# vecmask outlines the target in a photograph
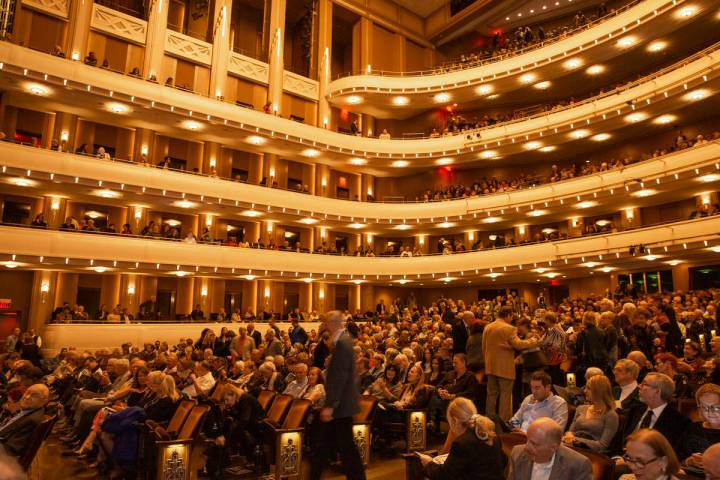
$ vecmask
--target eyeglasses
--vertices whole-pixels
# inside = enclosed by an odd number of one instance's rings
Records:
[[[650,384],[646,382],[642,382],[640,385],[641,387],[658,388],[657,386]]]
[[[712,405],[699,404],[698,406],[699,410],[700,410],[705,413],[720,414],[720,404]]]
[[[650,464],[662,457],[655,457],[651,459],[646,461],[644,460],[631,458],[629,455],[625,454],[622,457],[626,464],[630,465],[634,465],[641,468],[645,468]]]

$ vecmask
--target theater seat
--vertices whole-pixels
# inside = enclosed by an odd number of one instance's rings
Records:
[[[161,440],[156,437],[155,446],[157,452],[155,470],[157,479],[174,478],[191,478],[187,475],[192,471],[191,462],[193,445],[199,438],[197,434],[204,418],[211,408],[207,403],[194,406],[187,416],[175,439],[167,440]]]
[[[572,447],[574,450],[583,455],[591,461],[594,480],[611,480],[615,478],[614,473],[615,465],[615,461],[606,455],[588,449]]]
[[[257,399],[259,403],[265,412],[268,412],[268,409],[276,394],[273,390],[261,390],[259,394]]]
[[[277,427],[270,424],[272,439],[271,447],[275,478],[278,479],[300,475],[304,440],[304,429],[307,417],[312,407],[312,401],[304,399],[293,399],[288,409],[281,426]],[[287,397],[282,395],[279,397]]]
[[[357,447],[364,465],[368,465],[372,449],[372,425],[377,407],[378,401],[374,396],[368,395],[361,395],[358,400],[360,410],[353,418],[353,439]]]
[[[272,404],[267,412],[267,415],[264,422],[274,428],[279,428],[282,423],[289,408],[294,399],[291,395],[276,395]]]
[[[516,445],[520,445],[525,444],[527,439],[525,435],[515,432],[511,432],[507,433],[499,433],[498,438],[500,439],[503,451],[509,459],[512,451],[512,450]]]
[[[185,422],[186,419],[192,409],[196,404],[195,400],[185,399],[180,402],[175,411],[173,416],[166,427],[163,427],[158,423],[148,419],[145,423],[148,429],[152,432],[156,432],[159,438],[166,439],[176,438],[175,437]]]
[[[25,471],[29,470],[35,458],[37,453],[45,440],[51,432],[57,419],[56,414],[51,416],[46,416],[41,423],[36,426],[31,436],[30,441],[22,457],[20,457],[19,462],[21,466]]]

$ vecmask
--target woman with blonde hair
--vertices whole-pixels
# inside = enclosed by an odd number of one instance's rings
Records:
[[[563,442],[567,445],[585,447],[598,452],[603,452],[607,451],[617,431],[619,424],[619,418],[615,410],[615,401],[609,379],[603,375],[595,375],[588,380],[585,389],[585,393],[588,404],[578,406],[572,424],[563,437]]]
[[[622,475],[619,480],[677,480],[677,475],[680,470],[680,465],[675,453],[667,439],[659,431],[648,429],[640,429],[627,437],[625,452],[623,459],[633,473]]]
[[[502,480],[505,466],[507,460],[502,451],[501,444],[495,432],[495,423],[487,417],[478,414],[475,406],[471,400],[463,397],[457,397],[449,405],[447,411],[447,417],[450,428],[450,433],[454,438],[447,457],[440,456],[435,459],[423,454],[417,454],[424,467],[426,476],[432,480],[446,479],[461,480]]]

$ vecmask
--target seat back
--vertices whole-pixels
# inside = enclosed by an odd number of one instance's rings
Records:
[[[305,399],[294,399],[291,404],[284,419],[282,427],[284,429],[294,429],[301,428],[305,423],[308,414],[312,406],[312,401]]]
[[[267,413],[270,405],[276,394],[273,390],[261,390],[259,394],[257,399],[263,410]]]
[[[210,396],[210,400],[214,402],[218,403],[222,401],[222,397],[225,391],[226,383],[224,382],[217,382],[214,388],[212,395]]]
[[[510,432],[508,433],[502,433],[498,434],[498,438],[500,439],[503,451],[509,459],[513,448],[517,445],[525,444],[527,440],[526,436],[520,433],[514,432]]]
[[[19,462],[23,469],[27,471],[33,461],[43,442],[51,432],[57,419],[56,415],[51,416],[46,416],[41,423],[37,425],[31,436],[30,441]]]
[[[184,399],[178,405],[173,416],[170,421],[166,429],[167,434],[174,437],[184,424],[191,410],[196,403],[194,400]]]
[[[358,400],[358,405],[360,410],[353,418],[353,423],[371,423],[373,420],[375,412],[377,407],[378,401],[374,396],[368,395],[361,395]]]
[[[177,436],[177,440],[185,440],[192,439],[197,431],[204,417],[209,411],[211,407],[206,404],[194,406],[190,412],[186,420]]]
[[[694,399],[682,399],[678,401],[677,408],[679,412],[688,417],[691,421],[696,422],[701,420],[698,406]]]
[[[294,398],[289,395],[281,395],[276,396],[267,413],[267,420],[276,425],[281,425],[290,405]]]
[[[583,455],[591,461],[593,476],[593,480],[602,480],[615,478],[614,472],[615,462],[613,459],[603,454],[584,448],[572,448]]]

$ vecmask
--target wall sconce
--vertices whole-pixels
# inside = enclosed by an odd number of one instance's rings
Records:
[[[42,303],[46,303],[47,297],[49,290],[49,283],[45,282],[43,282],[40,287],[41,297],[41,299]]]
[[[474,233],[475,232],[471,231],[469,232],[468,233],[468,240],[470,241],[474,241]]]
[[[264,297],[267,299],[271,298],[270,297],[270,289],[269,287],[265,287],[264,292]]]
[[[325,298],[325,293],[324,289],[320,289],[318,295],[321,300]]]
[[[133,296],[135,293],[135,285],[133,284],[127,286],[127,295],[129,296]]]
[[[325,117],[323,119],[323,124],[326,129],[328,126],[328,119],[329,118]]]
[[[71,59],[74,61],[79,61],[80,59],[80,53],[76,51],[73,51],[71,55]]]
[[[67,131],[62,131],[61,133],[60,140],[64,142],[67,142],[69,139],[69,132]]]
[[[142,145],[141,150],[141,154],[145,156],[147,156],[149,153],[149,147],[146,145]]]
[[[323,190],[325,190],[327,186],[327,180],[324,176],[321,180],[321,185]]]
[[[420,246],[424,246],[425,244],[425,236],[423,235],[419,235],[418,237],[418,241]]]
[[[201,290],[201,297],[207,297],[208,293],[208,291],[207,287],[202,287]]]
[[[51,210],[56,211],[60,209],[60,200],[61,199],[53,198],[50,206]]]
[[[368,187],[367,191],[367,195],[370,196],[374,195],[373,194],[373,189],[372,187]]]
[[[273,224],[269,222],[268,221],[266,229],[268,233],[272,233],[273,231]]]
[[[632,221],[634,218],[634,213],[633,209],[626,209],[625,211],[627,220]]]
[[[372,68],[370,64],[368,64],[367,67],[367,72],[369,75],[372,71]]]
[[[216,92],[216,97],[217,99],[221,99],[223,98],[222,91],[219,89],[217,89]],[[224,6],[223,8],[225,8]]]
[[[322,227],[320,229],[320,237],[321,239],[325,239],[326,237],[326,228]]]
[[[278,106],[277,104],[273,104],[273,111],[276,116],[278,113]]]
[[[269,172],[269,177],[271,178],[275,178],[276,171],[274,167],[270,167]]]
[[[525,225],[522,225],[518,226],[518,231],[520,235],[524,236],[526,231],[526,229]]]
[[[701,195],[701,201],[703,205],[708,205],[711,203],[710,200],[710,195],[706,194],[702,194],[704,195]]]
[[[368,129],[367,136],[370,137],[371,137],[373,133],[372,129]]]
[[[210,215],[206,216],[206,220],[205,223],[207,227],[211,227],[213,223],[213,219],[212,216],[208,216]]]
[[[138,221],[141,219],[142,215],[142,207],[135,207],[134,218]]]
[[[572,225],[572,227],[577,227],[579,224],[579,219],[577,218],[573,218],[571,219]]]
[[[368,243],[373,243],[373,235],[372,233],[368,233],[367,235],[366,233],[366,239]]]
[[[216,168],[216,160],[213,156],[213,158],[210,158],[209,163],[210,167]]]

